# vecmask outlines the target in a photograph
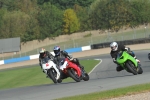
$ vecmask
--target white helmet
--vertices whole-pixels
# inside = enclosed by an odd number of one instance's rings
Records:
[[[45,51],[45,49],[44,48],[40,48],[42,49],[38,52],[40,53],[44,53]]]
[[[44,57],[45,55],[45,51],[47,51],[43,48],[41,48],[41,50],[39,52],[41,57]]]
[[[118,46],[117,42],[112,42],[110,45],[110,46],[112,50],[113,51],[117,51],[118,50]]]

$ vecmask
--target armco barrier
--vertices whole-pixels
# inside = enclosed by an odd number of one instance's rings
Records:
[[[15,58],[4,60],[4,64],[7,64],[17,62],[23,61],[30,60],[30,57],[28,56],[24,56],[26,57]]]
[[[96,49],[104,48],[109,47],[109,46],[111,42],[107,42],[107,43],[94,44],[90,46],[86,46],[77,48],[72,48],[64,50],[68,52],[68,53],[79,52],[87,50]],[[36,55],[24,56],[26,57],[15,58],[3,60],[0,61],[0,65],[5,64],[13,63],[18,62],[29,60],[36,59],[38,59],[39,55],[40,54],[34,54]],[[128,45],[134,44],[149,43],[150,42],[150,38],[143,38],[139,39],[131,40],[119,41],[115,41],[119,43],[117,44],[121,44]],[[50,53],[55,54],[53,52]]]
[[[3,60],[0,61],[0,65],[5,64],[13,63],[18,62],[30,60],[34,59],[38,59],[39,55],[40,54],[34,54],[36,55],[24,56],[26,57],[15,58]],[[91,46],[83,46],[85,47],[73,48],[68,49],[64,50],[68,52],[68,53],[79,52],[87,50],[91,50]],[[54,55],[54,54],[52,51],[51,53]]]
[[[139,39],[131,40],[119,41],[115,41],[119,44],[128,45],[136,44],[149,43],[150,43],[150,38],[143,38]],[[97,49],[109,47],[111,42],[107,42],[105,43],[95,44],[91,45],[91,49]]]

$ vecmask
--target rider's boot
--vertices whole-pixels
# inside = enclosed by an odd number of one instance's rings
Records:
[[[79,64],[78,66],[82,69],[84,69],[84,66],[83,66]]]
[[[136,59],[137,62],[140,63],[140,60]]]
[[[117,72],[121,72],[119,71],[125,70],[119,65],[117,65],[116,70]]]
[[[137,59],[136,56],[134,57],[139,64],[140,62],[141,61]]]
[[[60,71],[60,79],[63,79],[61,80],[68,78],[68,77],[64,72]]]
[[[56,81],[59,83],[63,82],[62,81],[62,79],[60,78]]]
[[[49,78],[48,74],[46,77],[47,78]],[[43,69],[42,71],[44,73],[45,73]]]

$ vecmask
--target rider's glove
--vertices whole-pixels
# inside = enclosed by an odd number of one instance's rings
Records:
[[[114,58],[112,58],[114,63],[115,61],[116,63],[116,59]]]
[[[63,70],[67,67],[68,63],[66,60],[62,66],[60,66],[60,69]]]
[[[126,47],[125,50],[128,51],[128,47]]]
[[[68,60],[72,61],[74,60],[74,59],[73,57]]]
[[[59,69],[63,70],[67,67],[63,65],[59,67],[61,68]]]

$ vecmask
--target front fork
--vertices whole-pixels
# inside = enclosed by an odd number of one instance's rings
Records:
[[[86,73],[84,69],[80,68],[81,72],[81,76],[82,78],[85,77],[85,73]]]

